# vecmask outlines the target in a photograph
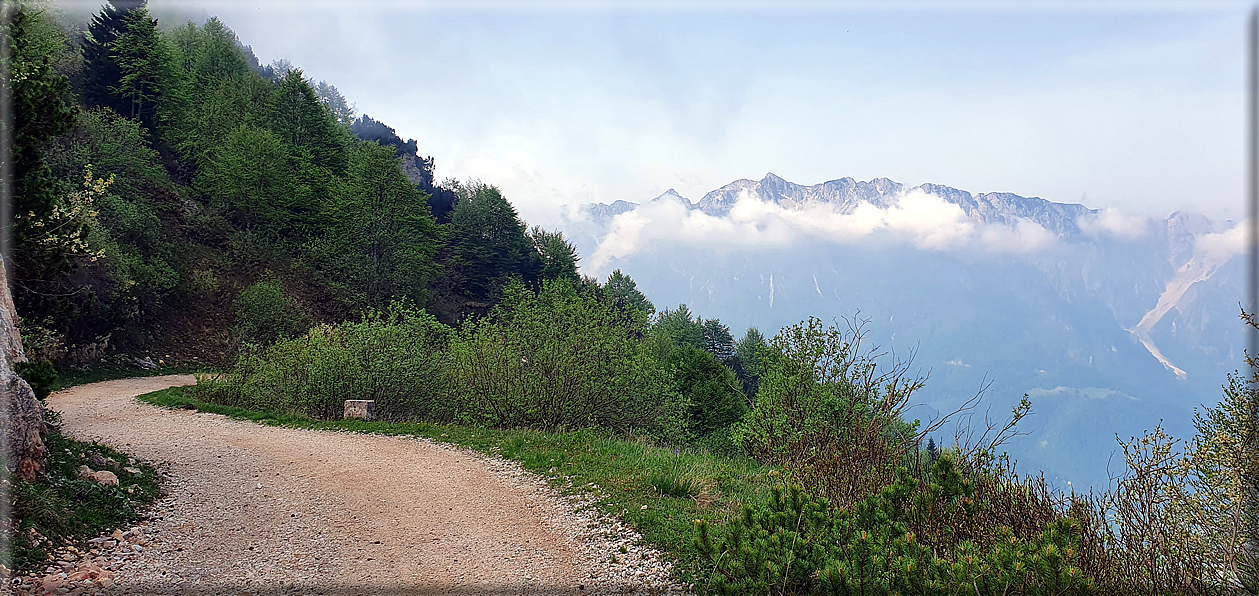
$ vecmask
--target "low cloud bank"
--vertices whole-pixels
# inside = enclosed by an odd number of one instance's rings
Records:
[[[887,242],[906,244],[925,250],[945,251],[956,250],[1022,254],[1042,250],[1057,241],[1056,236],[1035,222],[1019,218],[1013,224],[981,223],[968,218],[960,207],[934,195],[914,190],[899,196],[885,207],[863,202],[847,213],[836,211],[830,204],[814,204],[796,209],[761,200],[750,193],[742,193],[726,217],[715,217],[696,210],[690,210],[677,198],[665,197],[642,205],[633,211],[617,215],[591,257],[591,268],[599,272],[612,260],[629,256],[645,249],[657,249],[663,246],[699,247],[723,251],[783,247],[804,239],[840,244]]]
[[[1081,231],[1090,236],[1100,236],[1106,234],[1127,239],[1143,236],[1151,231],[1153,223],[1151,218],[1142,216],[1128,215],[1112,208],[1101,209],[1096,215],[1081,218],[1078,222]]]
[[[1195,238],[1195,255],[1209,260],[1213,262],[1223,262],[1235,256],[1246,254],[1249,250],[1248,244],[1254,245],[1250,235],[1251,226],[1248,219],[1230,228],[1220,232],[1201,235]]]

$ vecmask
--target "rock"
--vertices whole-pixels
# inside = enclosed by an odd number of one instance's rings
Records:
[[[376,419],[375,400],[345,400],[343,418],[346,419],[361,419],[371,421]]]
[[[9,472],[24,480],[32,480],[43,473],[48,460],[48,455],[45,440],[47,431],[42,405],[27,382],[12,371],[13,365],[27,360],[23,350],[18,323],[18,315],[14,306],[7,277],[7,265],[0,257],[0,394],[0,410],[6,413],[0,417],[0,435],[7,443],[7,467]]]
[[[117,486],[119,483],[117,476],[112,472],[105,470],[92,472],[89,468],[85,474],[83,470],[88,466],[80,466],[79,478],[104,485]]]
[[[101,469],[114,467],[118,464],[114,460],[104,457],[96,453],[91,453],[88,458],[96,468]]]
[[[129,466],[122,469],[129,474],[135,475],[139,475],[142,471],[138,468]]]

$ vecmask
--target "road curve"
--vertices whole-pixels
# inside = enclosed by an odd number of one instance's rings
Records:
[[[75,438],[100,442],[161,466],[169,476],[167,494],[151,514],[152,544],[121,564],[112,593],[315,594],[582,594],[667,589],[667,568],[656,553],[641,548],[624,555],[604,549],[632,542],[632,531],[606,519],[598,530],[536,478],[507,463],[418,439],[271,427],[188,410],[167,410],[139,402],[133,396],[195,381],[191,376],[177,375],[100,382],[55,393],[47,403],[62,414],[64,431]],[[606,563],[620,556],[614,569]]]

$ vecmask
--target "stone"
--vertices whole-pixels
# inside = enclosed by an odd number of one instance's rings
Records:
[[[133,475],[137,475],[141,473],[141,470],[138,468],[129,466],[123,468],[125,472]]]
[[[117,486],[119,483],[117,476],[112,472],[105,470],[96,471],[83,474],[82,469],[87,467],[81,465],[80,474],[80,478],[104,485]]]
[[[375,400],[345,400],[343,419],[349,419],[376,420]]]

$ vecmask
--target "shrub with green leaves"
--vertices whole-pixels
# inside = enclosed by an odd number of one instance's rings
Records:
[[[592,291],[579,291],[567,280],[546,281],[536,293],[517,280],[504,289],[504,299],[489,317],[468,321],[451,349],[449,376],[460,405],[461,419],[468,423],[498,427],[535,428],[548,430],[602,427],[616,432],[645,431],[667,440],[680,440],[685,410],[665,373],[620,323],[620,314],[613,305],[599,301]]]
[[[270,344],[281,338],[298,336],[309,327],[309,320],[292,299],[285,294],[283,289],[279,284],[272,281],[259,281],[246,288],[236,300],[236,331],[243,343]]]
[[[34,361],[16,363],[13,368],[15,372],[29,384],[37,398],[42,401],[50,394],[59,382],[59,376],[52,362],[46,359]]]
[[[426,312],[394,302],[387,311],[372,311],[359,321],[316,326],[303,335],[241,353],[233,367],[221,375],[201,375],[192,391],[195,397],[220,404],[283,414],[300,414],[322,419],[340,419],[346,399],[376,400],[377,415],[388,420],[415,419],[449,422],[457,411],[448,397],[447,381],[443,373],[443,361],[454,332]]]
[[[883,362],[877,349],[862,348],[863,329],[857,324],[845,331],[812,317],[803,323],[783,327],[766,351],[765,368],[752,411],[733,430],[733,437],[749,455],[764,463],[782,465],[802,486],[843,506],[855,503],[890,483],[903,456],[917,448],[919,433],[916,424],[906,423],[902,416],[911,395],[924,385],[921,379],[908,374],[909,362]]]

